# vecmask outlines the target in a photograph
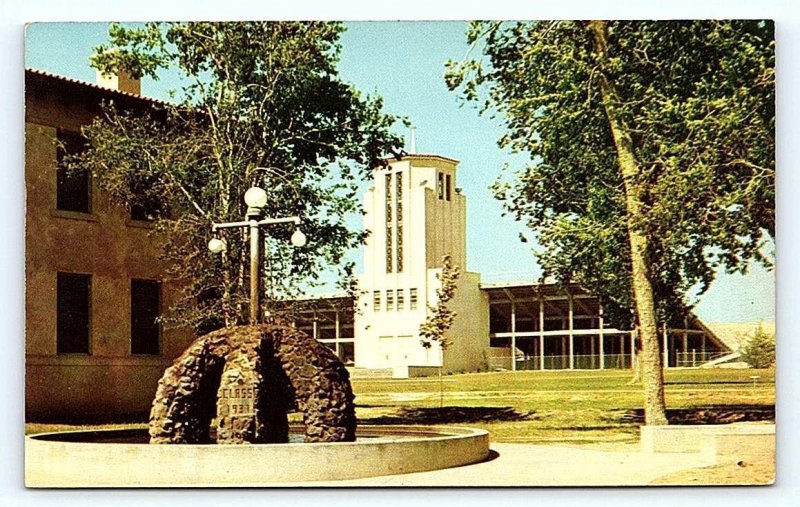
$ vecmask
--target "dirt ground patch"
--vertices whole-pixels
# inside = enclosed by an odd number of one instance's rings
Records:
[[[652,482],[653,485],[769,485],[775,482],[775,462],[773,457],[760,456],[749,460],[733,461],[710,467],[697,468],[678,472],[661,477]]]

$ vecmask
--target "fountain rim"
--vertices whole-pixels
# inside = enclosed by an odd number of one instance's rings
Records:
[[[233,448],[244,446],[272,447],[276,448],[297,447],[302,448],[311,446],[320,447],[328,446],[359,445],[429,441],[443,441],[468,437],[488,436],[489,432],[483,429],[448,425],[441,426],[431,425],[358,425],[356,432],[356,440],[347,442],[308,442],[240,444],[218,444],[212,443],[192,444],[188,443],[166,444],[112,442],[76,440],[69,438],[84,435],[92,435],[110,437],[134,433],[139,434],[146,432],[147,428],[123,428],[59,431],[37,433],[25,435],[25,439],[40,442],[74,445],[101,445],[147,447],[156,446],[160,448],[179,447],[184,449],[191,448]],[[301,433],[303,426],[299,424],[290,424],[290,432]],[[367,439],[359,441],[358,436],[385,437],[380,440]],[[390,437],[398,434],[405,438],[391,439]]]
[[[454,426],[361,425],[361,433],[383,430],[387,435],[403,432],[411,438],[372,438],[346,442],[261,444],[164,444],[73,441],[55,438],[91,433],[109,436],[138,430],[122,429],[92,430],[32,434],[25,437],[25,486],[34,488],[111,487],[231,487],[311,485],[336,485],[345,480],[437,470],[481,462],[489,456],[489,432],[483,429]]]

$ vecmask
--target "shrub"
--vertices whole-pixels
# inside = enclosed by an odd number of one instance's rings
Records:
[[[775,337],[765,331],[759,326],[741,350],[741,358],[753,368],[766,368],[772,366],[775,362],[776,353],[775,350]]]

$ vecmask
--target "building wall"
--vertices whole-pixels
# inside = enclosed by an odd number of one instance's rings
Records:
[[[442,157],[425,155],[410,155],[399,161],[391,160],[388,167],[374,171],[373,187],[365,194],[364,205],[365,210],[364,227],[369,233],[364,252],[364,273],[358,281],[362,293],[356,303],[360,311],[356,316],[355,362],[357,367],[380,369],[392,368],[396,377],[407,377],[410,373],[437,370],[443,359],[437,344],[430,348],[422,347],[419,329],[427,317],[427,307],[437,305],[436,289],[441,285],[436,276],[440,271],[443,255],[450,255],[454,265],[465,271],[466,265],[466,198],[456,191],[456,162]],[[451,332],[454,343],[444,356],[444,368],[448,371],[473,371],[486,367],[484,350],[488,345],[488,303],[479,290],[479,275],[464,272],[452,306],[460,314]],[[398,172],[402,172],[403,270],[387,269],[387,174],[391,174],[389,182],[395,186]],[[439,199],[439,174],[443,181],[450,181],[449,199]],[[404,308],[397,309],[396,290],[404,291]],[[410,306],[410,289],[417,290],[417,306],[413,310]],[[387,309],[387,292],[395,293],[393,309]],[[380,309],[374,310],[374,300],[376,293],[380,296]],[[392,221],[397,218],[397,210],[393,208]]]
[[[486,370],[488,365],[487,353],[488,349],[489,323],[489,314],[488,297],[479,287],[481,276],[477,273],[462,272],[457,284],[457,288],[450,307],[457,314],[452,327],[446,335],[452,344],[444,351],[444,364],[446,372],[466,372]]]
[[[26,95],[26,235],[25,239],[26,313],[26,417],[35,419],[89,415],[148,412],[157,383],[164,370],[183,350],[192,338],[189,332],[178,330],[162,330],[159,355],[132,355],[130,351],[130,286],[132,278],[163,281],[165,266],[158,258],[160,243],[149,224],[130,220],[127,210],[113,205],[98,190],[96,182],[92,185],[90,214],[56,210],[56,132],[59,127],[78,132],[81,125],[93,117],[79,100],[59,99],[59,93],[47,94],[33,92]],[[56,354],[56,284],[58,272],[91,274],[90,327],[89,354]],[[161,287],[161,308],[168,308],[177,297],[178,287],[165,281]]]

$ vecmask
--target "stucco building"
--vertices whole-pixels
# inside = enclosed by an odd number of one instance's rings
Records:
[[[67,172],[62,164],[65,156],[81,149],[80,128],[101,113],[101,101],[113,101],[118,108],[136,110],[150,107],[154,101],[140,97],[138,81],[113,78],[101,79],[97,85],[27,69],[25,77],[25,173],[26,195],[25,261],[26,295],[25,302],[26,416],[39,419],[109,413],[120,414],[139,412],[148,407],[162,372],[192,339],[188,332],[162,329],[155,318],[175,299],[177,287],[164,281],[165,267],[159,259],[159,241],[140,210],[129,210],[111,204],[86,172]]]

